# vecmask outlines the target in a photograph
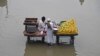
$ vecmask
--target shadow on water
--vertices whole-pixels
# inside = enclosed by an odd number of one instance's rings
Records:
[[[7,12],[6,17],[8,14],[8,7],[7,0],[0,0],[0,7],[5,7],[6,5],[6,10]]]
[[[83,5],[84,1],[85,0],[79,0],[80,4]]]

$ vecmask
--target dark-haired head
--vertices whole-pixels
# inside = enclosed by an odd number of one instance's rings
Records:
[[[45,18],[46,19],[44,15],[41,19],[42,19],[42,22],[45,22]]]

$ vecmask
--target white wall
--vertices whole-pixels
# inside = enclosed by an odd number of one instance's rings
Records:
[[[76,36],[75,41],[75,49],[77,54],[79,54],[76,56],[99,56],[100,54],[100,47],[99,42],[100,44],[100,37],[99,39],[100,33],[99,35],[100,31],[100,23],[99,25],[100,18],[99,20],[100,16],[100,6],[99,2],[100,2],[99,0],[85,0],[85,1],[82,6],[80,5],[79,0],[9,0],[8,3],[9,16],[7,20],[9,20],[6,22],[11,23],[15,23],[15,25],[19,28],[13,28],[16,29],[21,29],[17,32],[17,30],[16,32],[13,30],[14,31],[13,35],[17,40],[17,34],[20,37],[23,35],[19,35],[22,33],[17,33],[20,32],[21,32],[24,27],[20,24],[22,24],[24,19],[26,18],[24,17],[36,17],[41,18],[43,16],[49,17],[58,22],[61,20],[66,20],[71,17],[74,17],[76,19],[78,26],[79,30],[79,34],[80,35]],[[10,30],[1,30],[4,32],[8,31],[10,32]],[[13,25],[14,24],[11,24],[11,28]],[[12,20],[12,22],[9,21]],[[9,37],[11,34],[11,33],[9,33],[10,34]],[[7,23],[6,25],[8,25]],[[4,27],[3,25],[2,27]],[[5,33],[7,34],[9,34],[7,33]]]

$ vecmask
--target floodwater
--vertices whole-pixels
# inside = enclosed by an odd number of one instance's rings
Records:
[[[24,56],[67,56],[65,55],[70,56],[75,56],[75,52],[74,54],[75,50],[73,45],[56,45],[48,46],[47,44],[41,43],[31,43],[29,44],[30,43],[26,44],[26,47]]]
[[[0,17],[0,56],[23,56],[24,54],[24,50],[26,46],[25,43],[26,45],[26,37],[23,36],[23,29],[24,29],[23,25],[22,21],[23,23],[23,20],[18,20],[18,18],[12,17],[7,18],[3,18],[3,15],[1,19]]]
[[[70,18],[70,17],[74,17],[76,20],[78,27],[79,31],[79,35],[77,37],[76,35],[75,41],[75,45],[74,43],[76,54],[77,52],[78,56],[99,56],[100,54],[100,45],[96,45],[100,43],[100,33],[99,35],[100,31],[100,22],[99,24],[100,18],[100,0],[84,0],[84,3],[83,1],[82,6],[79,1],[80,0],[57,0],[59,1],[55,0],[42,0],[44,1],[36,0],[9,0],[8,3],[8,18],[4,17],[6,16],[6,10],[4,5],[4,7],[0,7],[0,56],[23,56],[25,52],[26,42],[26,38],[27,37],[23,36],[24,27],[23,22],[26,16],[27,17],[39,17],[39,18],[43,16],[49,17],[57,22],[61,21],[62,20],[66,20]]]

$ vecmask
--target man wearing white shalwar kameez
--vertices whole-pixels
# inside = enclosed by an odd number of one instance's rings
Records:
[[[45,38],[46,40],[45,41],[50,45],[54,44],[53,43],[53,29],[52,31],[53,27],[53,23],[49,20],[51,19],[46,20],[48,21],[47,24],[48,25],[47,32],[47,36]]]
[[[53,42],[53,33],[52,32],[53,24],[48,18],[46,23],[44,19],[44,22],[43,20],[41,21],[40,19],[38,29],[41,31],[46,31],[47,33],[47,35],[45,37],[45,42],[49,44],[50,46]]]

